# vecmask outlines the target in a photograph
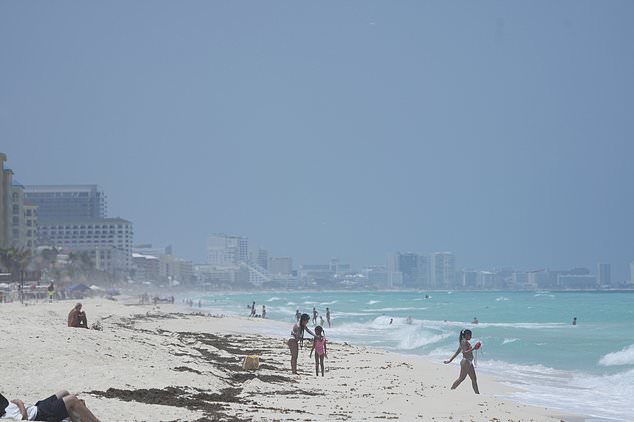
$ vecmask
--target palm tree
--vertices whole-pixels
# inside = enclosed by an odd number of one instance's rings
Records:
[[[0,262],[7,272],[11,273],[11,282],[20,282],[20,296],[22,301],[22,293],[24,272],[29,265],[31,260],[31,253],[29,249],[25,248],[10,248],[0,248]]]

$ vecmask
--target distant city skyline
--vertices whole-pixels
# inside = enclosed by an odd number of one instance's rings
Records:
[[[163,1],[131,3],[0,2],[0,140],[0,148],[21,184],[98,184],[108,194],[108,214],[134,222],[136,242],[173,245],[179,255],[204,264],[208,235],[225,232],[245,236],[277,257],[292,257],[294,264],[327,262],[333,255],[357,267],[382,264],[394,250],[421,253],[453,251],[457,268],[564,269],[583,266],[596,273],[598,263],[610,263],[612,280],[627,280],[634,255],[634,141],[634,49],[633,2],[480,3],[367,3],[274,5],[194,2],[187,6]]]

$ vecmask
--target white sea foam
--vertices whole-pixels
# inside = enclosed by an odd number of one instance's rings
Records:
[[[406,307],[395,307],[393,308],[386,308],[368,309],[364,309],[361,311],[368,312],[391,312],[404,311],[419,310],[423,310],[427,308]]]
[[[434,334],[430,334],[426,336],[418,332],[410,336],[403,338],[398,344],[397,348],[401,350],[411,350],[415,349],[432,344],[440,342],[452,336],[450,333],[433,335]]]
[[[603,356],[599,361],[599,365],[606,366],[634,365],[634,344],[633,344],[617,352],[609,353]]]
[[[528,366],[510,365],[506,363],[496,362],[491,372],[495,373],[498,377],[509,380],[513,384],[521,386],[521,390],[512,394],[513,398],[534,405],[543,406],[596,417],[613,419],[617,421],[629,421],[634,420],[634,411],[631,405],[631,398],[634,393],[634,370],[619,373],[611,375],[598,376],[557,370],[541,366]]]
[[[504,339],[502,344],[512,343],[520,340],[516,338],[506,338]]]
[[[494,300],[499,301],[507,301],[511,300],[507,297],[501,296],[503,297],[498,297]]]
[[[267,302],[271,302],[281,300],[281,298],[277,297],[272,297],[268,299]]]
[[[382,302],[380,301],[375,300],[371,300],[367,302],[367,305],[371,305]]]

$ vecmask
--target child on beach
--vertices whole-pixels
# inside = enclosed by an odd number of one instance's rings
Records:
[[[326,343],[325,332],[321,326],[317,326],[315,329],[315,336],[313,341],[313,345],[310,354],[311,358],[314,350],[315,354],[315,365],[316,375],[319,376],[319,368],[321,365],[321,373],[324,377],[324,358],[327,358],[327,352]]]
[[[459,347],[451,358],[443,363],[448,364],[462,351],[463,357],[460,364],[461,368],[459,377],[453,384],[451,387],[452,390],[457,388],[467,375],[471,378],[473,390],[477,394],[479,394],[479,390],[475,370],[473,363],[473,349],[469,341],[472,337],[472,333],[469,329],[461,330],[459,337]]]

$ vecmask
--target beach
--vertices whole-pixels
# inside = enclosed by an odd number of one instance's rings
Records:
[[[448,388],[458,375],[458,363],[449,365],[341,342],[329,343],[325,377],[315,377],[313,359],[309,357],[310,346],[300,350],[299,362],[300,376],[291,375],[290,354],[284,338],[259,335],[263,327],[278,324],[280,329],[290,331],[291,325],[276,321],[223,316],[207,309],[203,312],[177,305],[137,305],[137,298],[95,299],[82,300],[90,325],[99,321],[103,330],[72,328],[66,326],[66,316],[75,303],[70,301],[30,304],[10,303],[0,305],[4,341],[0,347],[3,358],[2,393],[9,399],[17,398],[33,403],[63,389],[78,395],[101,421],[329,421],[333,420],[510,421],[555,421],[576,419],[558,411],[516,403],[499,397],[509,393],[508,387],[490,377],[478,376],[481,395],[474,395],[468,379],[453,392]],[[246,355],[258,355],[260,364],[258,371],[244,371],[241,365]]]

